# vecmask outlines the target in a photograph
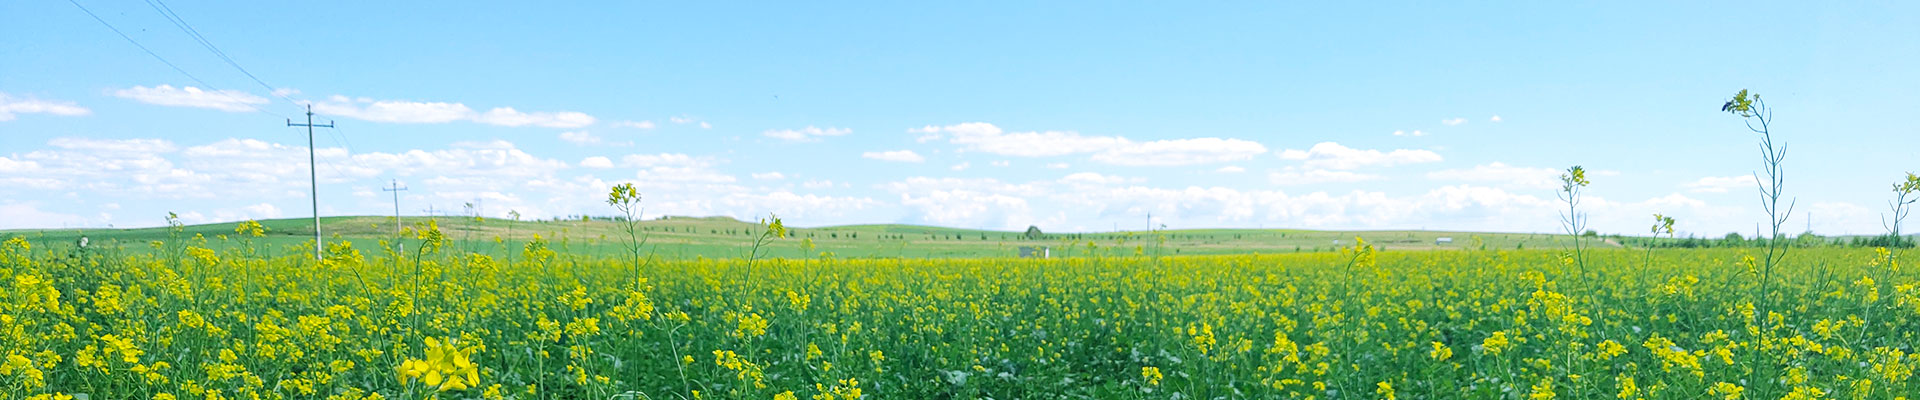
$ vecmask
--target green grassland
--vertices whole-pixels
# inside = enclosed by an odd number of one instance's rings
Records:
[[[1570,243],[1564,235],[1401,230],[1367,231],[1324,231],[1281,229],[1180,229],[1148,231],[1049,233],[1031,240],[1021,232],[982,230],[895,224],[873,224],[790,228],[789,237],[775,241],[761,251],[764,257],[801,258],[819,257],[823,251],[840,258],[947,258],[1016,257],[1022,246],[1049,247],[1054,257],[1127,256],[1135,253],[1177,255],[1260,254],[1329,251],[1352,244],[1357,236],[1386,251],[1456,250],[1474,246],[1476,237],[1488,249],[1558,248]],[[561,252],[588,255],[625,253],[627,239],[623,222],[605,220],[521,221],[460,217],[432,217],[456,248],[485,253],[516,252],[537,234]],[[638,235],[645,241],[644,251],[660,259],[745,258],[762,226],[725,217],[669,217],[637,222]],[[92,245],[143,252],[153,240],[165,240],[173,234],[167,227],[127,229],[0,230],[0,236],[22,236],[40,246],[72,246],[84,235]],[[321,224],[328,241],[345,240],[362,249],[376,249],[396,237],[394,218],[373,216],[322,217]],[[313,219],[294,218],[259,221],[269,232],[254,245],[274,251],[304,251],[311,243]],[[233,233],[233,222],[183,226],[178,234],[188,239],[198,234],[213,242]],[[429,222],[429,217],[403,217],[401,232]],[[1594,240],[1589,246],[1619,247],[1609,242]],[[809,254],[801,246],[809,239],[815,247]],[[1436,238],[1453,238],[1452,244],[1436,244]]]

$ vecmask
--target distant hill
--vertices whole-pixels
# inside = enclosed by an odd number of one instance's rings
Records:
[[[1034,241],[1018,232],[897,224],[867,224],[791,229],[790,237],[772,244],[771,256],[792,258],[817,256],[826,251],[838,257],[1013,257],[1021,246],[1050,247],[1055,257],[1088,256],[1088,241],[1094,242],[1093,251],[1102,255],[1131,255],[1138,251],[1151,254],[1157,246],[1162,254],[1222,254],[1332,251],[1352,244],[1356,235],[1386,250],[1458,250],[1472,245],[1476,236],[1487,249],[1558,248],[1570,243],[1564,235],[1433,231],[1326,231],[1279,229],[1183,229],[1179,230],[1066,233],[1049,233]],[[522,221],[464,217],[404,217],[399,221],[402,233],[434,221],[457,248],[492,253],[514,252],[537,235],[557,250],[603,255],[624,252],[624,223],[607,219]],[[727,217],[670,217],[640,221],[636,225],[654,256],[669,258],[730,258],[744,256],[761,226]],[[23,236],[41,246],[72,246],[83,235],[93,244],[143,251],[149,242],[170,238],[169,228],[126,229],[53,229],[0,231],[0,236]],[[321,223],[327,242],[340,238],[368,251],[396,238],[394,217],[372,216],[321,217]],[[308,251],[314,222],[309,218],[259,220],[269,233],[255,243],[294,252]],[[234,222],[182,226],[181,237],[202,236],[215,243],[234,232]],[[811,240],[816,247],[811,254],[803,254],[802,240]],[[1588,243],[1604,247],[1618,246],[1597,240]],[[1435,243],[1440,238],[1450,238],[1452,243]],[[239,238],[231,238],[226,245],[237,245]],[[1162,244],[1155,235],[1166,238]]]

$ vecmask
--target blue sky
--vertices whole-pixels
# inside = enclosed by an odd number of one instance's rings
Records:
[[[305,131],[284,126],[306,103],[340,129],[319,131],[322,215],[389,215],[393,200],[379,188],[394,179],[411,188],[400,197],[402,213],[416,215],[477,202],[489,217],[516,211],[530,218],[613,212],[602,203],[607,185],[634,181],[646,195],[647,215],[780,215],[792,224],[907,223],[991,229],[1103,230],[1145,227],[1148,213],[1170,227],[1412,228],[1548,232],[1555,230],[1554,170],[1577,164],[1596,171],[1588,195],[1593,227],[1604,232],[1643,233],[1654,211],[1678,217],[1682,231],[1707,235],[1752,231],[1761,216],[1749,175],[1759,166],[1755,137],[1717,106],[1739,88],[1756,90],[1778,109],[1777,134],[1790,145],[1788,190],[1805,216],[1789,224],[1827,234],[1878,232],[1891,181],[1920,167],[1920,128],[1910,119],[1920,92],[1920,12],[1912,3],[1600,4],[1517,3],[1346,5],[1115,3],[738,3],[170,2],[165,6],[266,85],[258,84],[201,46],[149,4],[75,0],[189,75],[171,69],[65,1],[0,2],[0,99],[0,228],[152,226],[171,210],[196,223],[308,215]]]

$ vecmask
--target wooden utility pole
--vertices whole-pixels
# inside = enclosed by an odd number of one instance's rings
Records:
[[[395,234],[397,238],[400,235],[401,229],[400,215],[398,201],[399,192],[408,190],[408,188],[403,186],[398,186],[397,179],[392,181],[389,187],[383,188],[383,191],[394,192],[393,203],[394,201]]]
[[[329,119],[328,124],[318,125],[313,124],[313,118],[312,105],[307,104],[307,124],[294,124],[290,119],[286,122],[288,127],[303,126],[308,128],[309,144],[309,160],[312,206],[314,225],[314,234],[315,248],[314,257],[316,261],[322,260],[323,251],[322,238],[317,203],[317,164],[315,155],[313,127],[320,127],[334,128],[333,122]]]

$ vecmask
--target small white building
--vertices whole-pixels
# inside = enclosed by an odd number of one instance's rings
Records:
[[[1448,245],[1453,243],[1453,239],[1450,237],[1440,237],[1435,240],[1435,245]]]

